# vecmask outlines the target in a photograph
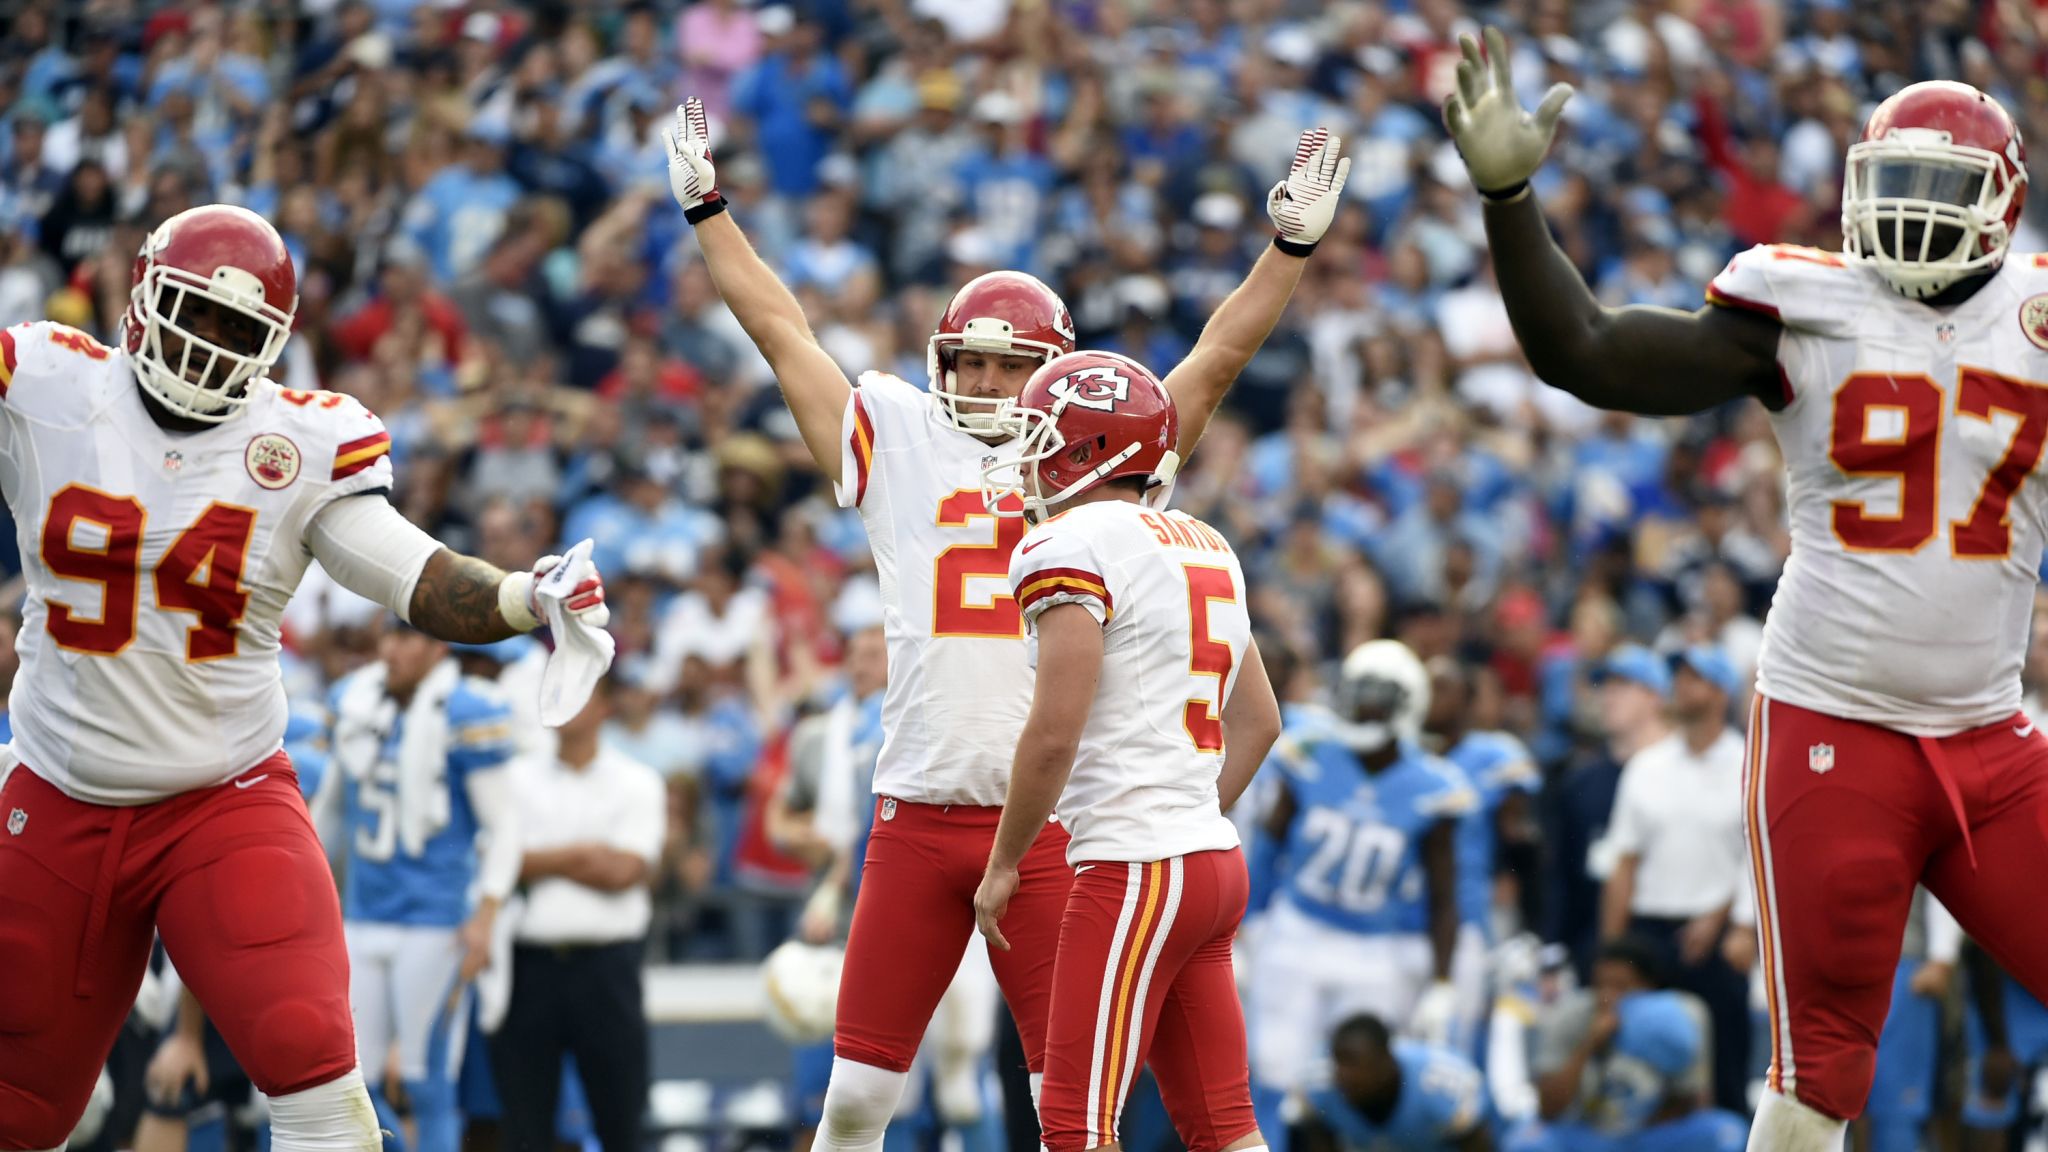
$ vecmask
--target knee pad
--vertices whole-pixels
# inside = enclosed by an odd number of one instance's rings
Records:
[[[902,1095],[909,1075],[835,1057],[824,1103],[823,1115],[815,1141],[816,1147],[834,1152],[869,1152],[880,1147],[884,1132]]]
[[[1877,866],[1890,860],[1861,853],[1833,862],[1824,883],[1828,929],[1826,945],[1815,950],[1820,976],[1833,986],[1848,989],[1866,989],[1880,984],[1889,988],[1896,970],[1907,910],[1890,878],[1893,869]]]
[[[352,1068],[343,1075],[303,1090],[271,1096],[270,1103],[273,1152],[381,1152],[383,1142],[377,1118],[359,1069]]]
[[[1752,1125],[1747,1147],[1754,1152],[1843,1152],[1847,1122],[1828,1116],[1806,1105],[1776,1092],[1764,1092]]]
[[[360,1078],[347,1002],[329,1002],[331,998],[298,997],[258,1007],[253,1021],[229,1034],[239,1053],[248,1052],[241,1061],[252,1082],[268,1096],[281,1097],[352,1071]]]

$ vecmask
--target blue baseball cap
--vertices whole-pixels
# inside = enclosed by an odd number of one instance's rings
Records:
[[[1601,684],[1610,679],[1621,679],[1634,682],[1650,689],[1661,698],[1668,698],[1671,690],[1670,670],[1666,662],[1641,645],[1629,644],[1617,648],[1609,657],[1593,670],[1591,677],[1592,683]]]
[[[1634,993],[1624,996],[1618,1006],[1619,1025],[1614,1042],[1614,1054],[1641,1062],[1661,1077],[1674,1080],[1691,1071],[1701,1052],[1701,1035],[1699,1025],[1676,993],[1664,991]]]
[[[1731,660],[1717,647],[1704,644],[1695,644],[1673,654],[1670,663],[1673,672],[1683,667],[1703,678],[1732,698],[1740,689],[1740,677]]]

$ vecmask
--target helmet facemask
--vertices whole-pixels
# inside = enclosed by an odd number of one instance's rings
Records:
[[[1849,147],[1843,194],[1844,251],[1851,256],[1870,260],[1884,279],[1899,293],[1918,300],[1934,296],[1967,277],[1994,270],[2001,264],[2011,240],[2007,217],[2023,176],[2015,179],[2005,158],[1989,150],[1953,143],[1946,131],[1900,127],[1881,140],[1862,141]]]
[[[982,471],[983,506],[998,516],[1022,516],[1035,525],[1050,517],[1059,505],[1098,486],[1145,447],[1134,440],[1115,452],[1109,452],[1107,435],[1099,435],[1070,445],[1058,426],[1059,417],[1072,398],[1064,395],[1055,400],[1050,410],[1012,406],[997,414],[997,430],[1017,442],[1018,453],[1014,458],[991,460]],[[1049,494],[1043,464],[1055,460],[1068,472],[1085,469],[1077,478]],[[1175,474],[1179,457],[1169,450],[1148,486],[1147,501]],[[1009,503],[1007,497],[1018,497],[1018,504]]]
[[[210,423],[227,421],[249,402],[248,385],[273,367],[290,335],[291,313],[265,302],[263,287],[254,275],[233,266],[221,266],[209,277],[165,264],[150,265],[133,289],[125,323],[141,326],[140,338],[129,355],[140,385],[154,400],[179,417]]]

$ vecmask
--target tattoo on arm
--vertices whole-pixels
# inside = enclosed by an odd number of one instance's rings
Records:
[[[458,643],[489,643],[519,634],[501,616],[498,607],[498,586],[506,574],[489,563],[443,548],[429,559],[418,580],[411,599],[409,615],[413,627],[443,640]]]

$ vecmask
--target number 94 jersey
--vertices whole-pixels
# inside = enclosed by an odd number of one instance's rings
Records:
[[[2020,681],[2048,514],[2048,485],[2037,475],[2048,440],[2048,257],[2015,253],[1971,299],[1942,310],[1897,295],[1872,270],[1833,252],[1765,245],[1739,255],[1708,288],[1711,303],[1768,314],[1783,324],[1778,361],[1786,395],[1771,416],[1789,475],[1792,551],[1766,622],[1757,687],[1772,699],[1913,734],[1939,736],[2004,720],[2020,711]]]
[[[1031,530],[1011,559],[1010,582],[1028,624],[1053,605],[1080,604],[1102,625],[1104,650],[1098,687],[1057,813],[1071,837],[1069,863],[1153,861],[1200,851],[1226,850],[1240,845],[1236,827],[1221,811],[1217,787],[1225,747],[1222,715],[1252,642],[1240,564],[1221,534],[1191,516],[1117,499],[1076,506]]]
[[[152,421],[124,354],[70,328],[41,321],[0,331],[0,489],[14,518],[28,592],[17,648],[21,662],[9,703],[15,756],[71,796],[99,804],[139,804],[227,781],[280,748],[289,712],[277,664],[281,612],[311,560],[305,531],[315,513],[336,497],[390,487],[389,438],[380,422],[355,400],[333,393],[290,391],[260,380],[240,415],[199,432],[168,433]]]
[[[858,507],[867,530],[880,582],[889,671],[883,706],[884,742],[872,783],[875,793],[913,802],[994,807],[1004,802],[1012,756],[1029,708],[1032,679],[1025,648],[1022,618],[1005,580],[1012,551],[1026,528],[1020,516],[997,517],[985,508],[981,488],[983,462],[1016,452],[1014,444],[991,446],[951,425],[929,393],[892,375],[863,373],[848,403],[843,426],[840,477],[834,489],[842,507]]]

